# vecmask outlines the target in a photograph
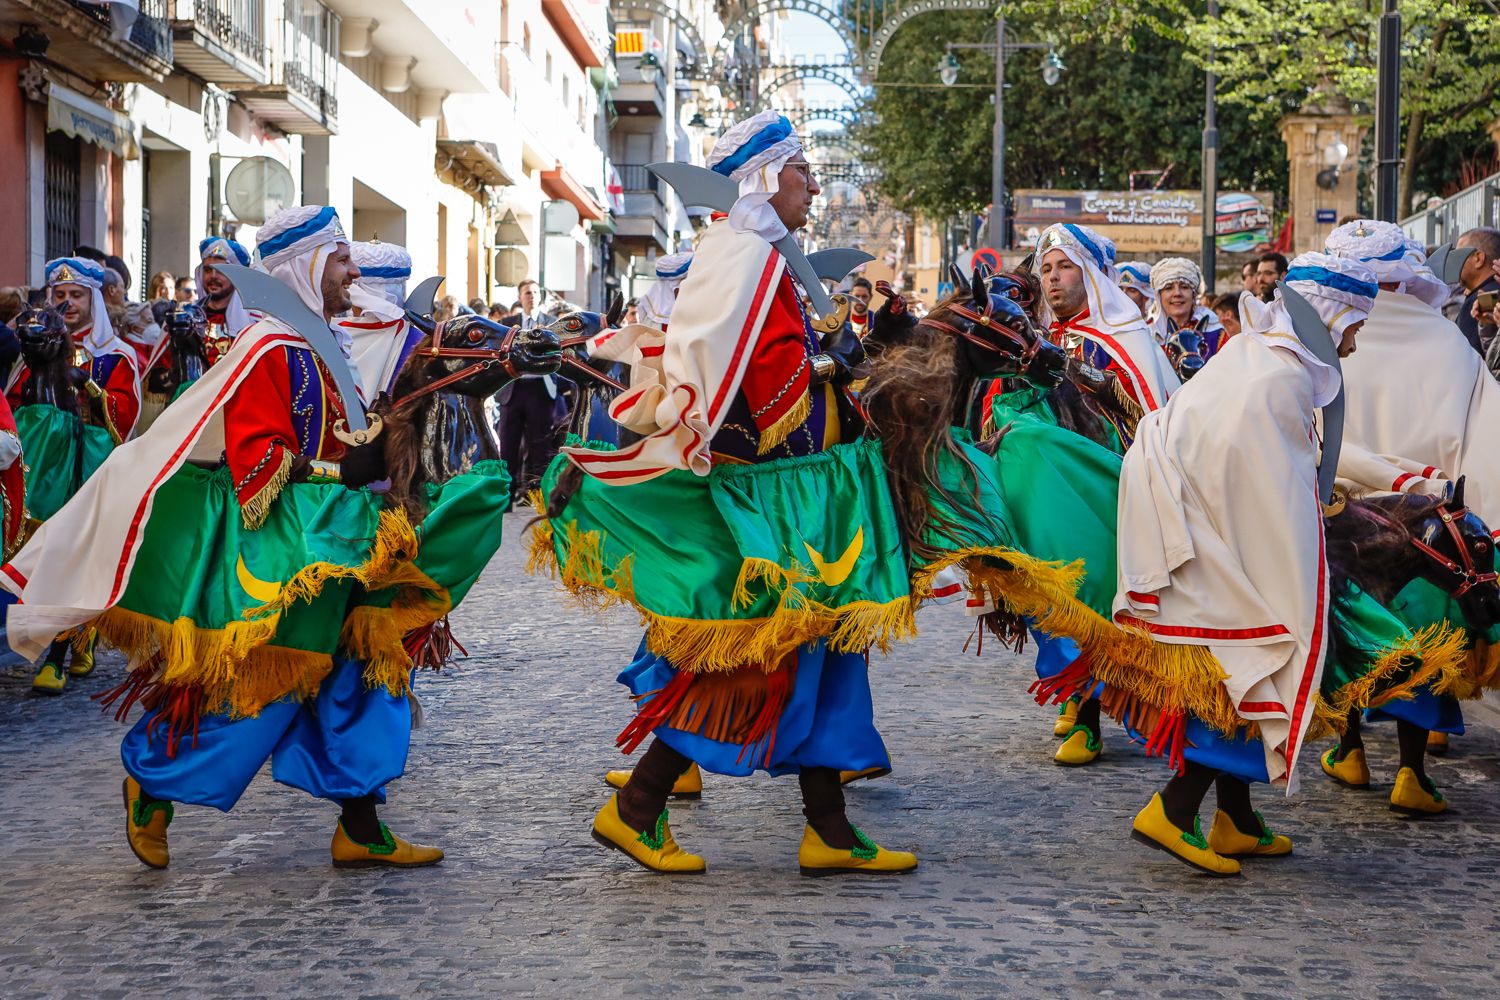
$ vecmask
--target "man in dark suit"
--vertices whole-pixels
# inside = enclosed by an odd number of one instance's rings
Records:
[[[1500,292],[1500,282],[1495,275],[1494,262],[1500,259],[1500,230],[1489,227],[1477,227],[1464,233],[1455,244],[1457,248],[1473,247],[1475,251],[1465,262],[1459,279],[1466,295],[1454,321],[1475,350],[1483,354],[1486,341],[1494,336],[1495,330],[1488,318],[1492,312],[1481,318],[1475,317],[1475,303],[1482,294]]]
[[[527,375],[508,383],[498,392],[500,450],[512,482],[512,497],[524,499],[536,486],[558,448],[557,433],[560,393],[557,379],[552,375],[538,376]],[[556,320],[553,315],[542,310],[540,290],[536,281],[528,280],[519,286],[520,314],[507,318],[524,329],[546,326]]]

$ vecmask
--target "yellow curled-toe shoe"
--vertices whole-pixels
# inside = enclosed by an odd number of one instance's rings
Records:
[[[1212,848],[1202,834],[1200,820],[1195,815],[1192,834],[1174,825],[1166,815],[1161,796],[1158,792],[1135,818],[1132,827],[1132,838],[1154,848],[1167,852],[1189,866],[1213,877],[1231,877],[1240,874],[1240,863],[1234,859],[1222,856]]]
[[[355,841],[347,835],[340,821],[337,825],[331,844],[332,863],[335,867],[348,868],[392,867],[421,867],[435,864],[443,860],[444,852],[438,848],[414,844],[394,835],[382,822],[379,827],[384,841],[378,844],[365,844]]]
[[[1098,759],[1102,751],[1102,739],[1096,735],[1086,726],[1074,725],[1063,742],[1058,748],[1054,756],[1054,762],[1059,765],[1074,767],[1087,765]]]
[[[1079,700],[1070,698],[1063,703],[1059,710],[1057,719],[1054,725],[1053,735],[1060,738],[1068,737],[1076,724],[1081,704]]]
[[[1334,747],[1325,752],[1320,759],[1321,766],[1324,773],[1340,784],[1357,789],[1369,789],[1371,778],[1363,749],[1350,749],[1343,760],[1336,760],[1338,747]]]
[[[127,840],[132,851],[143,864],[156,869],[165,869],[169,863],[167,831],[174,812],[172,803],[164,801],[143,802],[140,785],[128,775],[121,784],[125,807]]]
[[[649,870],[660,873],[675,874],[700,874],[706,871],[706,863],[702,857],[683,851],[672,836],[668,823],[668,810],[663,809],[652,830],[637,831],[624,821],[619,812],[618,795],[613,795],[595,817],[592,830],[592,837],[603,846],[622,852]]]
[[[1426,744],[1427,753],[1437,756],[1446,756],[1449,749],[1449,734],[1441,732],[1429,731]]]
[[[49,660],[43,664],[34,678],[32,686],[33,691],[43,694],[52,695],[61,694],[65,689],[67,683],[68,675],[60,663],[54,663]]]
[[[80,647],[74,646],[71,651],[69,674],[74,677],[85,677],[91,674],[95,667],[95,655],[98,638],[97,630],[90,629],[87,640]]]
[[[701,771],[697,763],[692,763],[688,769],[678,778],[669,794],[670,798],[684,800],[699,800],[702,795],[702,780]],[[618,789],[623,788],[630,778],[633,772],[629,770],[613,770],[606,773],[605,780],[609,786]]]
[[[799,848],[798,857],[801,875],[815,877],[847,873],[902,874],[918,868],[917,856],[910,852],[885,850],[869,839],[857,827],[853,828],[856,844],[852,849],[842,850],[828,846],[811,826],[807,825]]]
[[[1410,767],[1402,767],[1399,771],[1391,794],[1390,807],[1393,811],[1412,816],[1427,816],[1444,812],[1448,807],[1446,799],[1429,780],[1426,787]]]
[[[1217,810],[1207,839],[1209,848],[1219,855],[1227,858],[1250,857],[1277,857],[1290,855],[1294,849],[1290,837],[1276,834],[1268,827],[1259,811],[1254,813],[1262,831],[1258,837],[1244,833],[1237,828],[1229,816],[1222,810]]]
[[[841,785],[847,785],[853,782],[863,780],[870,780],[882,777],[891,773],[891,768],[887,766],[877,766],[860,770],[849,771],[842,769],[839,773]]]

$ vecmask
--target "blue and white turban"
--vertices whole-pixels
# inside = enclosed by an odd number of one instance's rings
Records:
[[[256,265],[293,288],[304,303],[316,314],[322,314],[324,307],[321,285],[323,271],[327,259],[337,245],[349,243],[336,212],[331,206],[296,206],[279,211],[266,221],[257,234]]]
[[[1379,290],[1377,276],[1370,266],[1358,260],[1318,253],[1304,253],[1294,259],[1284,280],[1288,286],[1302,295],[1318,312],[1337,342],[1348,327],[1367,318]]]
[[[251,263],[251,254],[243,245],[236,241],[225,237],[210,237],[200,241],[198,248],[201,263],[207,263],[216,260],[248,267]]]
[[[1440,306],[1448,297],[1450,288],[1427,267],[1424,247],[1394,223],[1362,219],[1339,226],[1327,237],[1326,248],[1329,255],[1355,260],[1368,265],[1381,283],[1397,283],[1399,291],[1413,296],[1435,307]]]
[[[203,293],[203,266],[218,263],[227,263],[250,267],[252,259],[250,251],[237,241],[222,237],[208,237],[199,242],[200,263],[195,270],[195,278],[199,291]],[[231,294],[229,302],[225,310],[225,332],[230,336],[235,336],[254,322],[255,317],[246,310],[237,291]]]
[[[657,280],[637,302],[638,321],[645,325],[665,329],[670,319],[679,286],[687,274],[693,258],[693,252],[687,251],[660,257],[654,266]]]
[[[72,284],[91,290],[92,296],[90,329],[82,344],[94,357],[109,352],[117,338],[110,321],[102,292],[105,276],[105,266],[92,260],[76,257],[62,257],[48,261],[44,268],[45,282],[49,289],[62,285]]]
[[[769,204],[779,188],[779,174],[789,159],[803,150],[802,144],[788,119],[775,110],[768,110],[734,125],[718,139],[708,157],[707,164],[713,170],[737,182],[739,186],[739,197],[729,212],[729,222],[737,231],[757,233],[771,243],[787,235],[786,228]]]
[[[407,283],[412,275],[412,262],[408,250],[399,245],[377,241],[351,243],[351,257],[361,273],[351,289],[351,297],[355,305],[363,311],[388,320],[398,318],[404,314]]]
[[[1129,261],[1118,265],[1118,283],[1121,288],[1134,290],[1148,299],[1152,298],[1154,294],[1151,282],[1152,270],[1152,265],[1142,261]]]
[[[1115,265],[1116,249],[1114,242],[1086,226],[1069,223],[1058,223],[1050,226],[1040,235],[1033,258],[1033,269],[1040,279],[1044,257],[1053,250],[1060,250],[1077,266],[1084,271],[1089,312],[1098,326],[1106,331],[1143,324],[1139,307],[1126,295],[1118,283],[1119,273]],[[1055,319],[1043,296],[1039,303],[1040,316],[1048,324]]]

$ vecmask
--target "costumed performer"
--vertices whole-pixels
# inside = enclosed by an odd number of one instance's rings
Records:
[[[1268,306],[1244,295],[1245,331],[1223,347],[1223,361],[1207,366],[1162,409],[1143,418],[1122,466],[1119,507],[1119,589],[1114,603],[1117,621],[1147,630],[1155,642],[1177,650],[1160,671],[1125,663],[1092,663],[1093,678],[1105,681],[1104,708],[1138,734],[1149,734],[1147,752],[1166,752],[1179,771],[1134,819],[1132,836],[1209,875],[1230,876],[1241,871],[1235,855],[1277,855],[1291,852],[1291,840],[1274,835],[1251,805],[1249,781],[1263,781],[1295,789],[1297,760],[1314,714],[1328,644],[1330,594],[1317,475],[1315,411],[1338,396],[1340,376],[1298,340],[1279,296]],[[1374,274],[1360,264],[1306,253],[1296,260],[1288,284],[1311,302],[1345,357],[1375,297]],[[1217,786],[1219,808],[1207,839],[1202,834],[1197,811],[1210,786]]]
[[[1147,317],[1155,299],[1155,294],[1151,282],[1152,265],[1142,261],[1130,261],[1117,264],[1119,286],[1137,307],[1143,317]]]
[[[104,266],[83,258],[67,257],[48,261],[45,270],[51,306],[66,325],[68,360],[55,359],[58,363],[72,366],[65,385],[59,380],[65,372],[49,370],[47,378],[32,372],[25,356],[13,370],[6,394],[28,462],[33,471],[27,505],[30,516],[43,520],[52,516],[88,479],[114,447],[131,436],[142,408],[138,352],[115,334],[103,299]],[[47,694],[61,694],[69,676],[87,676],[95,668],[93,634],[77,635],[66,672],[63,665],[71,643],[60,636],[52,643],[33,681],[33,690]]]
[[[1203,283],[1201,270],[1198,264],[1187,258],[1171,257],[1158,261],[1151,271],[1151,285],[1155,292],[1152,310],[1148,317],[1153,335],[1167,350],[1179,373],[1185,380],[1202,365],[1193,365],[1190,359],[1195,356],[1203,362],[1212,358],[1224,340],[1223,324],[1214,311],[1198,302],[1199,289]]]
[[[199,242],[200,262],[195,271],[197,286],[202,294],[198,304],[204,311],[209,328],[210,364],[225,355],[237,336],[259,318],[258,314],[246,309],[234,284],[216,265],[223,264],[251,266],[251,254],[241,243],[226,237],[209,237]]]
[[[1384,492],[1444,496],[1458,477],[1464,477],[1464,502],[1492,527],[1500,516],[1500,463],[1482,443],[1500,430],[1500,389],[1457,328],[1439,310],[1449,289],[1427,266],[1422,248],[1393,223],[1359,219],[1336,228],[1326,241],[1329,254],[1361,262],[1376,274],[1380,291],[1359,338],[1359,349],[1343,366],[1349,397],[1339,471],[1340,483],[1358,495]],[[1448,803],[1425,772],[1425,753],[1446,751],[1449,736],[1465,731],[1458,697],[1423,688],[1413,698],[1389,702],[1375,715],[1397,719],[1401,761],[1391,795],[1392,809],[1413,815],[1444,812]],[[1366,789],[1371,782],[1358,716],[1353,716],[1338,745],[1321,756],[1322,770],[1339,783]],[[1476,637],[1468,696],[1500,683],[1500,657],[1491,654],[1489,637]],[[1418,583],[1399,596],[1397,608],[1416,615],[1454,613],[1443,599],[1434,604],[1430,585]]]
[[[740,195],[728,215],[703,233],[671,313],[671,335],[642,325],[600,335],[591,355],[631,364],[633,387],[611,406],[611,416],[644,439],[615,452],[567,449],[569,459],[598,482],[616,484],[621,495],[676,468],[706,477],[714,468],[795,469],[839,442],[852,424],[852,408],[840,386],[864,353],[846,324],[819,342],[803,308],[801,291],[772,242],[805,225],[812,200],[820,190],[789,121],[771,110],[735,125],[718,140],[709,158],[710,168],[738,183]],[[822,639],[765,663],[743,659],[711,671],[689,672],[643,646],[620,677],[641,705],[623,740],[628,750],[654,736],[629,778],[594,818],[594,838],[657,872],[697,873],[706,869],[702,858],[682,850],[671,835],[665,803],[675,784],[695,762],[715,773],[744,776],[758,770],[799,776],[807,823],[797,857],[804,875],[842,871],[903,872],[917,867],[914,854],[883,850],[851,824],[845,811],[839,771],[884,767],[888,755],[874,724],[867,666],[861,652],[834,653]],[[685,550],[723,544],[720,539],[691,536],[692,524],[675,511],[670,533]]]
[[[191,618],[144,625],[114,614],[117,603],[130,598],[133,569],[148,569],[143,585],[154,593],[197,586],[192,580],[162,581],[139,561],[152,551],[153,529],[170,531],[174,550],[183,548],[184,519],[218,501],[228,538],[249,538],[270,559],[283,550],[299,555],[297,565],[320,568],[303,554],[319,551],[309,529],[278,522],[271,538],[260,534],[294,482],[307,479],[328,484],[314,490],[313,508],[330,518],[328,546],[372,552],[370,517],[355,524],[332,519],[343,497],[364,502],[356,489],[385,475],[380,441],[346,449],[332,431],[345,412],[326,365],[293,328],[269,316],[248,327],[227,356],[173,403],[176,416],[118,453],[80,495],[42,529],[0,573],[0,583],[21,597],[9,615],[8,642],[21,655],[34,655],[49,631],[93,620],[117,644],[136,631],[142,647],[154,634],[157,653],[131,671],[119,717],[138,699],[148,710],[122,741],[127,840],[141,862],[160,869],[169,863],[167,831],[176,801],[230,810],[268,758],[276,780],[343,805],[330,848],[335,865],[424,865],[441,860],[441,850],[415,845],[391,834],[375,814],[386,784],[404,772],[411,725],[407,686],[411,660],[393,665],[397,682],[368,686],[363,675],[377,667],[348,657],[260,647],[234,652],[235,637],[258,629],[288,630],[295,611],[286,587],[255,577],[242,550],[235,569],[213,565],[236,551],[215,539],[204,545],[205,572],[217,578],[231,572],[253,606],[265,600],[282,609],[267,622],[235,621],[203,633]],[[279,211],[260,229],[256,260],[326,322],[349,307],[348,286],[358,277],[339,218],[331,208],[308,206]],[[182,511],[170,491],[178,481],[197,486],[197,512]],[[339,640],[340,616],[315,625]],[[173,522],[165,528],[151,515],[154,504]],[[307,600],[336,582],[319,578]],[[350,594],[340,589],[334,599],[344,608]],[[182,660],[176,647],[198,650]],[[346,546],[346,533],[365,536]],[[264,660],[244,659],[264,650]]]

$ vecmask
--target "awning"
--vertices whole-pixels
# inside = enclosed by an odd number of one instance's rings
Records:
[[[49,86],[48,115],[47,128],[97,145],[124,159],[139,159],[139,144],[134,125],[129,119],[103,105],[53,81]]]
[[[493,144],[479,141],[440,139],[436,142],[439,164],[445,157],[460,165],[484,183],[493,187],[503,187],[513,184],[514,180],[500,160],[498,151]]]
[[[542,190],[551,198],[566,200],[576,208],[582,218],[595,221],[604,219],[604,209],[592,196],[586,187],[578,182],[565,168],[560,165],[554,169],[540,172]]]

